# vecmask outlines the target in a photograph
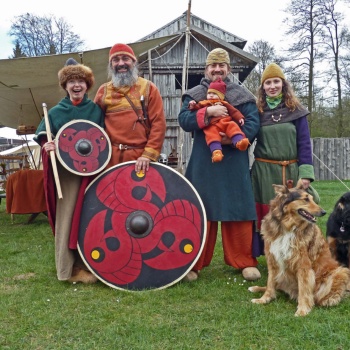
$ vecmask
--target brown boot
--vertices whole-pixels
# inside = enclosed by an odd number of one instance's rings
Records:
[[[235,148],[236,148],[241,151],[243,151],[247,150],[247,149],[250,144],[249,140],[247,139],[249,138],[245,138],[239,141],[235,144]]]
[[[187,274],[183,279],[183,281],[190,282],[194,281],[198,279],[198,272],[192,270],[187,273]]]
[[[87,284],[88,284],[96,283],[98,279],[91,272],[75,267],[73,269],[71,278],[68,279],[68,282],[72,283],[75,282],[81,282]]]
[[[261,278],[261,275],[259,271],[256,267],[247,267],[242,270],[242,274],[245,280],[250,281],[254,281]]]
[[[215,150],[214,152],[213,150],[212,157],[212,162],[221,162],[224,156],[223,155],[221,150]]]

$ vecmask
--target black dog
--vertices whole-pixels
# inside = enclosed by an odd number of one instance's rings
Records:
[[[341,264],[347,267],[350,267],[350,209],[350,191],[342,195],[335,205],[333,212],[330,215],[327,222],[327,229],[326,234],[332,256]]]

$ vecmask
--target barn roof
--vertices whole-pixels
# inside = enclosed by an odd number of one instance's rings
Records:
[[[198,17],[191,13],[189,31],[195,47],[194,51],[195,59],[190,59],[189,70],[194,70],[197,72],[203,72],[205,67],[205,58],[208,52],[217,47],[225,48],[230,55],[232,71],[238,73],[240,82],[243,82],[259,61],[259,58],[248,52],[243,50],[247,41]],[[162,27],[138,40],[138,42],[158,38],[167,35],[177,35],[166,42],[165,41],[156,48],[158,55],[167,51],[175,42],[181,45],[182,41],[182,48],[180,52],[184,50],[185,35],[187,31],[187,12],[184,12],[183,14]],[[163,63],[163,68],[173,68],[176,72],[176,69],[181,69],[183,63],[182,56],[178,63],[172,61],[173,67],[164,58]],[[145,52],[139,56],[139,62],[147,61],[149,53]],[[202,55],[197,55],[200,49],[206,50]],[[157,63],[156,68],[161,69],[162,63]],[[152,59],[155,59],[157,55],[153,51]],[[202,61],[198,61],[198,57],[202,57]],[[152,62],[152,67],[155,65]]]

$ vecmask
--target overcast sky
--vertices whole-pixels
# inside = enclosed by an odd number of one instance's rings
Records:
[[[100,2],[96,1],[92,3],[78,1],[56,0],[43,2],[38,0],[25,1],[21,0],[6,1],[6,5],[0,12],[0,59],[6,59],[13,54],[12,38],[7,35],[15,16],[29,13],[40,16],[47,15],[53,15],[58,18],[63,17],[72,27],[73,32],[81,37],[85,42],[87,50],[109,47],[118,42],[131,43],[149,34],[180,16],[188,9],[189,0],[135,0],[122,2],[105,0]],[[247,45],[261,39],[266,40],[277,48],[281,45],[284,35],[282,20],[287,16],[283,12],[290,0],[245,0],[241,1],[229,0],[214,1],[210,0],[191,0],[191,13],[239,37],[248,41]]]

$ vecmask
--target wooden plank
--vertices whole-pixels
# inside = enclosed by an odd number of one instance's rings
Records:
[[[314,138],[312,141],[314,159],[313,159],[315,175],[316,180],[350,180],[350,138]]]

